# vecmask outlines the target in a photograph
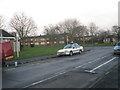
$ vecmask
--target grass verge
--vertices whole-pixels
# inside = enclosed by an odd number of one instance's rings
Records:
[[[55,46],[37,46],[33,47],[27,46],[23,48],[20,52],[20,57],[18,58],[16,57],[16,53],[14,54],[15,58],[14,57],[15,60],[20,59],[32,58],[33,57],[44,56],[56,54],[57,50],[58,50],[64,47],[63,45],[57,45]],[[92,44],[83,44],[85,45],[80,44],[83,46],[113,46],[116,44],[114,43],[96,43]]]
[[[33,47],[27,46],[29,47],[25,47],[20,51],[19,55],[20,53],[20,57],[18,58],[16,57],[16,53],[14,54],[15,58],[14,57],[15,61],[17,59],[23,59],[35,57],[42,56],[44,56],[56,54],[57,50],[61,49],[62,48],[64,47],[62,46],[58,45],[60,46],[37,46]]]
[[[80,45],[87,46],[114,46],[116,44],[114,43],[94,43],[92,44],[82,44]]]

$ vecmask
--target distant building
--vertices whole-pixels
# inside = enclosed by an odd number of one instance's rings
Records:
[[[38,36],[26,37],[24,40],[24,44],[22,45],[30,46],[28,45],[33,44],[37,46],[52,45],[50,44],[55,45],[62,45],[66,44],[66,36],[62,34],[57,34],[55,35],[51,35],[53,36],[47,35],[42,35]]]

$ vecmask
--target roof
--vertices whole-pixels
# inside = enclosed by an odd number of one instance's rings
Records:
[[[25,38],[49,38],[50,36],[51,35],[41,35],[39,36],[30,36]],[[64,34],[54,34],[51,36],[57,37],[63,37]]]
[[[4,30],[2,29],[0,29],[0,33],[2,33],[2,37],[15,37]]]

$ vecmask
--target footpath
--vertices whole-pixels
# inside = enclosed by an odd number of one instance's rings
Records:
[[[6,66],[8,67],[12,65],[13,66],[14,65],[15,67],[15,62],[17,62],[17,66],[19,64],[23,64],[36,61],[45,60],[45,59],[54,58],[58,56],[56,55],[49,55],[47,56],[42,56],[30,58],[25,59],[17,60],[6,62]]]
[[[41,56],[30,58],[25,59],[15,60],[7,62],[6,63],[7,68],[8,67],[13,66],[15,66],[15,62],[17,62],[17,65],[23,64],[31,62],[39,61],[47,59],[59,57],[55,54],[54,55],[42,56]],[[85,53],[87,51],[91,51],[90,50],[87,46],[85,49]]]

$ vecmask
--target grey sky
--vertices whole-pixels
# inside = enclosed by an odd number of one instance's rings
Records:
[[[120,0],[0,0],[0,15],[4,16],[9,22],[9,19],[13,17],[14,13],[24,12],[27,15],[32,17],[35,21],[38,26],[38,34],[42,33],[43,29],[43,26],[45,26],[49,24],[56,24],[65,20],[66,19],[71,18],[75,18],[79,19],[81,23],[87,25],[91,22],[95,22],[97,26],[101,27],[102,28],[109,28],[113,25],[116,25],[118,20],[118,1]]]

